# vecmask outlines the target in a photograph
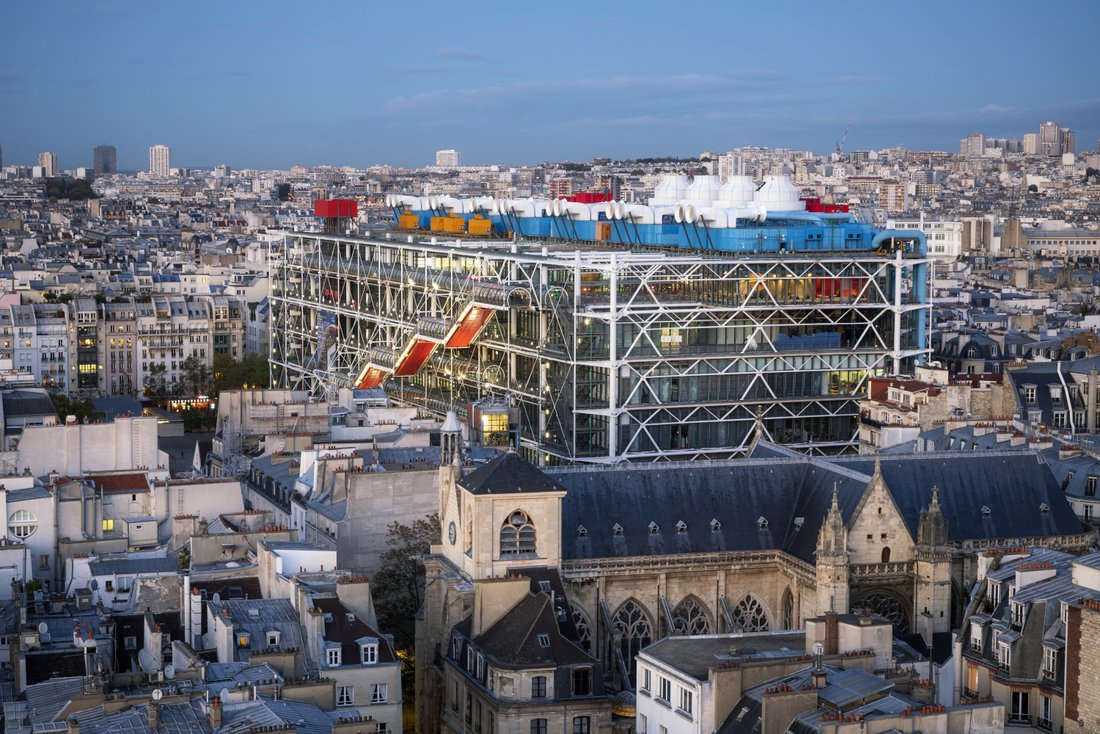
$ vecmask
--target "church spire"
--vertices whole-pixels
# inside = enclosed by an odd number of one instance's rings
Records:
[[[943,546],[947,539],[947,522],[941,510],[939,499],[939,488],[933,484],[931,500],[926,510],[922,510],[918,527],[918,546],[930,548],[937,548]]]
[[[838,493],[838,484],[834,481],[831,504],[819,534],[817,551],[819,559],[823,556],[839,556],[847,552],[847,528],[839,506]]]

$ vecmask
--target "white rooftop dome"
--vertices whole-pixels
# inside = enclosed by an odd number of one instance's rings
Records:
[[[788,176],[766,176],[763,185],[755,192],[754,201],[765,205],[769,211],[775,212],[786,211],[805,211],[805,202],[801,201],[800,191],[793,185]]]
[[[669,205],[674,204],[685,199],[687,190],[691,186],[687,175],[668,175],[660,181],[655,188],[654,195],[650,201],[652,205],[664,204]]]
[[[717,176],[707,175],[699,175],[694,177],[694,181],[687,191],[687,200],[699,206],[710,206],[712,202],[717,201],[721,187],[720,180]]]
[[[740,176],[729,176],[726,184],[721,187],[718,194],[718,199],[721,206],[726,207],[739,206],[753,201],[756,187],[754,180],[751,176],[738,175]]]

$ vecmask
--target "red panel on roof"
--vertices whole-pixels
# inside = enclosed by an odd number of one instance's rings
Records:
[[[609,193],[583,192],[576,192],[573,196],[567,197],[567,201],[586,204],[591,204],[612,201],[612,195]]]
[[[482,330],[487,322],[492,316],[494,311],[485,307],[469,305],[465,310],[462,317],[449,335],[444,346],[448,348],[464,348],[470,345]]]
[[[315,216],[332,218],[330,217],[355,218],[358,214],[358,202],[354,199],[319,199],[314,202]]]
[[[413,343],[406,351],[395,367],[393,374],[398,377],[405,377],[415,375],[430,356],[438,343],[429,340],[415,339]]]
[[[357,389],[364,389],[380,387],[386,376],[386,371],[380,368],[371,366],[367,368],[357,385]]]

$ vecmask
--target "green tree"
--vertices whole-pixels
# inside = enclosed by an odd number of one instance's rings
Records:
[[[144,396],[157,400],[162,400],[166,397],[168,392],[167,369],[164,364],[159,363],[155,363],[150,365],[145,377],[144,384]]]
[[[258,354],[250,355],[239,361],[232,359],[228,354],[214,354],[212,379],[213,383],[213,393],[216,394],[224,390],[238,389],[247,385],[250,388],[267,388],[269,380],[269,364],[265,356]]]
[[[424,569],[420,559],[429,552],[431,544],[440,542],[441,535],[439,514],[433,514],[415,521],[411,526],[395,522],[388,525],[387,544],[388,548],[380,557],[380,570],[376,573],[371,586],[372,595],[380,627],[384,630],[394,632],[397,648],[412,648],[414,635],[414,619],[424,599]]]
[[[50,398],[62,422],[70,415],[75,416],[77,421],[81,423],[85,421],[101,420],[105,417],[103,413],[97,411],[89,398],[75,399],[58,392],[50,392]]]
[[[212,373],[211,369],[197,355],[191,355],[182,362],[181,367],[183,371],[183,383],[189,387],[194,396],[208,394]]]

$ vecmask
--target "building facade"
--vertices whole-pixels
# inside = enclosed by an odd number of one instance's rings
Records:
[[[115,146],[105,145],[99,145],[94,147],[93,152],[93,170],[96,175],[108,175],[117,173],[117,151]]]
[[[170,147],[163,145],[155,145],[149,148],[149,172],[152,176],[159,177],[167,177],[170,173],[171,166],[170,153]]]
[[[771,212],[767,224],[707,225],[702,208],[693,225],[677,224],[658,207],[638,207],[637,216],[654,224],[607,219],[598,205],[580,205],[590,220],[550,216],[526,200],[495,219],[471,219],[469,226],[532,233],[532,240],[454,239],[417,232],[361,237],[294,233],[287,240],[287,260],[274,279],[272,293],[272,385],[322,394],[338,386],[383,387],[395,405],[414,405],[442,416],[452,406],[472,428],[474,443],[508,442],[540,464],[730,457],[744,452],[758,411],[771,437],[810,452],[835,453],[853,449],[858,439],[856,402],[869,377],[908,370],[927,353],[925,236],[918,231],[878,233],[844,215]],[[464,219],[404,213],[399,223],[465,227]]]

